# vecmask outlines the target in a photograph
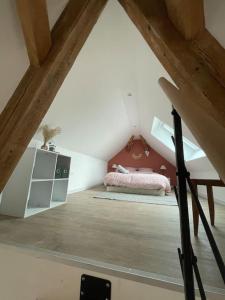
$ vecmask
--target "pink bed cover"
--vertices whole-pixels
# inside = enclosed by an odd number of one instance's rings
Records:
[[[126,174],[114,172],[110,172],[105,176],[104,183],[105,185],[116,186],[133,188],[148,189],[161,189],[165,190],[166,193],[169,193],[171,190],[170,184],[168,178],[164,176],[157,173],[146,174],[140,173],[132,173]]]

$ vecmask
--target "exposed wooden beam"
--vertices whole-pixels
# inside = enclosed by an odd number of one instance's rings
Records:
[[[178,31],[182,34],[184,38],[188,40],[192,40],[192,50],[202,59],[202,63],[206,65],[210,70],[211,74],[225,87],[225,70],[221,62],[225,62],[225,50],[219,43],[204,27],[204,0],[165,0],[168,13],[170,19]]]
[[[43,64],[38,68],[30,67],[9,101],[6,107],[0,116],[0,190],[2,190],[9,177],[38,127],[50,106],[56,94],[73,64],[78,54],[99,16],[107,0],[70,0],[64,11],[57,22],[53,30],[52,35],[53,44],[49,53]]]
[[[225,50],[213,36],[205,29],[197,38],[192,41],[191,46],[193,50],[198,56],[201,60],[209,69],[211,73],[220,83],[222,85],[225,87],[225,70],[224,66],[225,58]]]
[[[178,89],[168,81],[162,77],[159,81],[160,85],[171,101],[173,105],[181,116],[185,123],[192,132],[199,144],[204,150],[207,156],[214,166],[223,181],[225,181],[225,136],[225,127],[218,122],[212,117],[208,106],[203,104],[205,100],[200,98],[201,96],[193,89],[188,85],[181,87],[183,88]]]
[[[166,8],[163,0],[119,0],[119,1],[142,34],[145,39],[161,63],[165,68],[179,88],[187,84],[199,94],[203,105],[208,107],[212,117],[225,127],[225,88],[216,80],[209,67],[193,49],[193,45],[191,41],[186,41],[177,31],[168,18]]]
[[[28,143],[48,109],[64,79],[97,19],[107,0],[71,0],[54,29],[52,35],[53,45],[43,65],[39,68],[30,67],[0,117],[0,190],[2,189]],[[208,111],[211,119],[225,127],[225,91],[219,80],[220,74],[215,74],[215,67],[219,60],[212,58],[206,63],[204,55],[197,50],[194,42],[186,41],[177,31],[169,19],[164,0],[119,0],[158,58],[179,88],[188,85],[199,97],[199,105]],[[207,50],[205,53],[215,53],[220,50],[216,48],[211,52]],[[202,42],[200,48],[204,48]]]
[[[190,40],[194,38],[203,30],[205,26],[204,11],[204,5],[203,0],[165,0],[169,17],[172,22],[176,28],[183,36],[186,40]]]
[[[45,59],[50,49],[51,45],[51,35],[49,25],[48,15],[47,11],[46,0],[17,0],[17,8],[21,23],[23,31],[29,57],[31,65],[39,66]]]
[[[224,87],[221,83],[224,79],[224,71],[221,65],[218,73],[216,69],[221,61],[221,57],[224,57],[224,50],[216,43],[211,44],[214,50],[205,49],[207,48],[203,41],[199,40],[195,43],[185,40],[177,31],[169,19],[164,6],[164,2],[160,0],[119,0],[122,5],[158,58],[176,84],[180,89],[186,91],[186,87],[192,91],[194,95],[192,98],[197,100],[196,109],[205,111],[205,115],[201,115],[202,124],[208,121],[212,128],[217,129],[216,135],[220,134],[220,138],[225,135],[225,91]],[[185,110],[179,107],[178,111],[204,150],[208,155],[210,160],[221,176],[225,181],[225,165],[224,154],[220,150],[225,148],[224,142],[220,148],[220,142],[217,138],[215,143],[207,138],[207,132],[202,129],[203,134],[198,131],[197,115],[190,123],[186,115]],[[175,107],[178,108],[178,103],[183,101],[180,95]],[[185,108],[188,109],[188,101],[186,97]],[[194,102],[192,102],[191,110],[195,110]],[[218,57],[212,57],[218,53]],[[219,158],[215,157],[217,152]],[[206,59],[209,54],[210,59]],[[210,125],[206,127],[210,130]]]

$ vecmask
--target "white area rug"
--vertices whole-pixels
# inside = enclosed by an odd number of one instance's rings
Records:
[[[177,202],[175,196],[176,195],[158,196],[146,195],[128,194],[124,193],[106,192],[102,192],[92,197],[95,198],[104,199],[108,200],[125,201],[139,203],[145,203],[149,204],[160,205],[177,206]]]

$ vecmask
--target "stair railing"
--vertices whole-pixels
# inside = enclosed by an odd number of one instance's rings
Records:
[[[202,300],[206,300],[206,296],[201,278],[197,263],[197,258],[194,253],[191,242],[190,233],[190,229],[187,194],[187,183],[189,187],[198,211],[210,245],[224,283],[225,283],[225,267],[224,262],[217,245],[203,210],[197,194],[193,186],[190,178],[190,174],[187,170],[185,165],[183,145],[182,126],[181,118],[174,108],[172,112],[174,125],[174,137],[172,137],[175,147],[175,151],[177,171],[177,189],[175,186],[175,193],[177,200],[179,209],[180,217],[181,248],[178,248],[178,252],[184,283],[185,300],[194,300],[195,298],[194,273],[198,286],[200,295]]]

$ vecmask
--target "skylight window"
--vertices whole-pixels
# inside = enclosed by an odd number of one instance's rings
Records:
[[[151,134],[161,142],[167,147],[174,152],[175,152],[175,148],[171,138],[174,134],[174,129],[169,126],[156,117],[154,117],[153,122],[151,133]],[[203,150],[186,138],[184,136],[183,138],[184,156],[186,161],[190,161],[196,159],[206,156]]]

